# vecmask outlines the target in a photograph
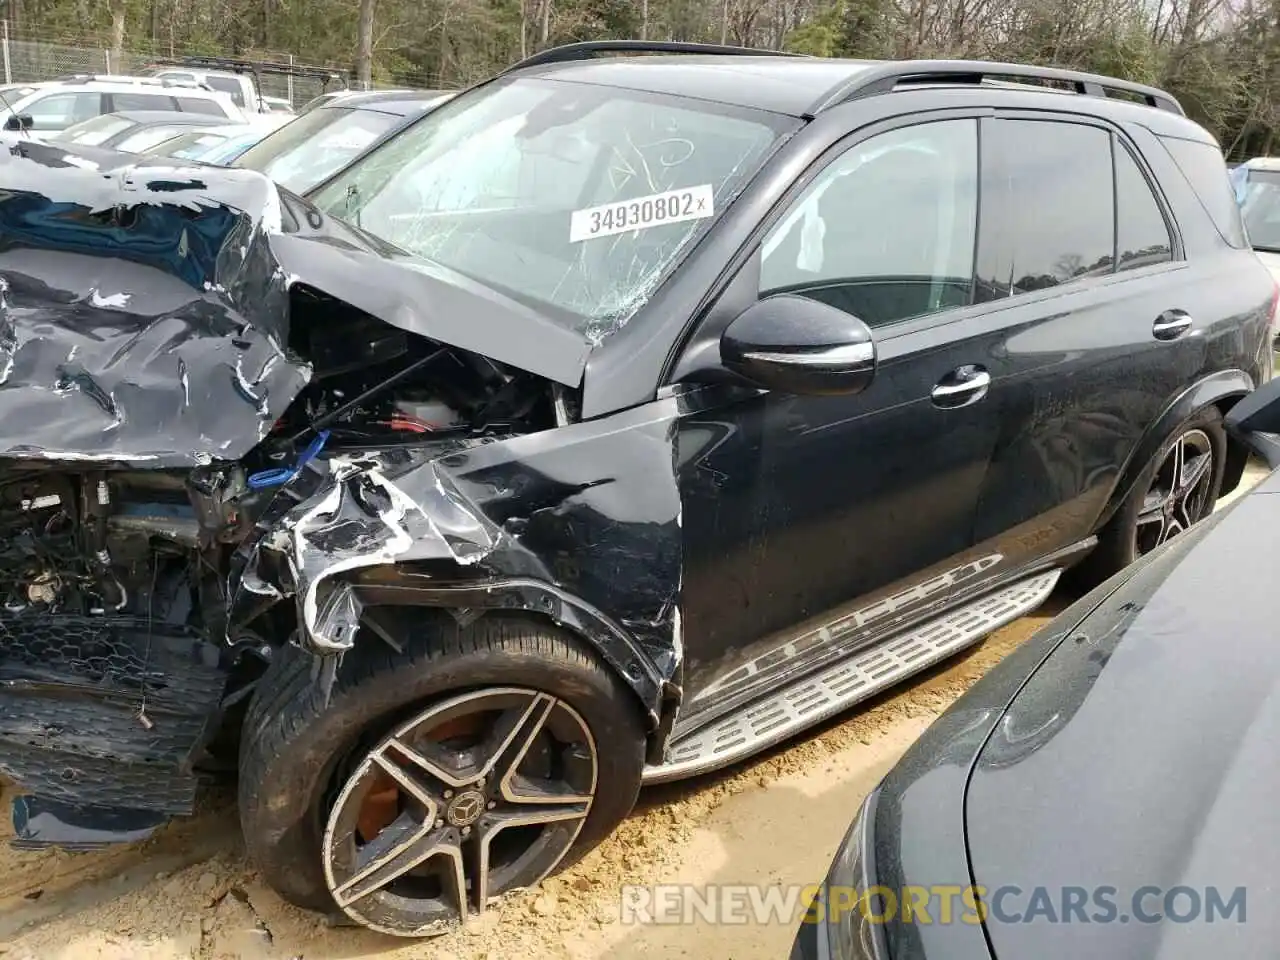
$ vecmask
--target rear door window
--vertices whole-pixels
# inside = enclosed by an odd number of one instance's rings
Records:
[[[984,170],[984,191],[978,259],[978,302],[1050,288],[1069,282],[1114,272],[1115,198],[1111,133],[1098,127],[1070,122],[1030,120],[992,120],[989,139],[984,141],[984,155],[991,158]]]
[[[214,116],[223,117],[229,116],[222,105],[213,100],[204,98],[177,96],[176,100],[180,111],[198,113]]]
[[[1127,148],[1117,142],[1114,150],[1115,162],[1117,214],[1117,269],[1121,271],[1136,269],[1172,260],[1172,238],[1161,207],[1146,177]]]

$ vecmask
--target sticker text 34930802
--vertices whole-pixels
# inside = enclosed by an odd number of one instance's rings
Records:
[[[713,216],[713,191],[710,183],[626,200],[575,211],[571,213],[570,243],[673,223]]]

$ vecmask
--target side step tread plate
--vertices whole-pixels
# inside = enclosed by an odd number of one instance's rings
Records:
[[[972,645],[999,628],[1035,609],[1050,595],[1062,572],[1054,569],[1031,576],[987,594],[970,603],[837,662],[746,705],[743,709],[676,739],[669,745],[667,762],[645,769],[644,784],[667,782],[712,771],[748,757],[881,692]]]

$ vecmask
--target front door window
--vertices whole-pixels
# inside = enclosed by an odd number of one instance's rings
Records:
[[[976,232],[978,187],[977,120],[958,119],[906,127],[866,139],[822,170],[767,237],[762,250],[761,294],[794,293],[816,299],[856,315],[872,328],[970,303]]]

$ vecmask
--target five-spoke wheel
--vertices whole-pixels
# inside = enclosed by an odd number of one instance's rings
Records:
[[[1134,551],[1136,556],[1141,556],[1188,528],[1209,513],[1212,506],[1210,496],[1214,488],[1214,443],[1203,429],[1191,429],[1177,436],[1152,478],[1144,497],[1134,530]]]
[[[445,933],[503,893],[531,885],[574,862],[606,837],[634,806],[644,764],[646,737],[642,711],[632,690],[580,640],[546,623],[496,612],[464,626],[443,612],[384,609],[380,625],[396,632],[397,650],[375,635],[363,634],[342,662],[327,694],[316,684],[313,659],[297,648],[284,648],[260,682],[245,720],[240,759],[240,814],[245,840],[266,881],[288,901],[400,937]]]
[[[537,882],[557,865],[573,844],[591,808],[597,777],[596,745],[583,719],[567,704],[544,692],[498,687],[462,695],[431,706],[387,736],[362,759],[343,785],[330,813],[323,846],[326,878],[335,903],[356,922],[389,933],[418,936],[459,922],[468,911],[482,912],[490,897]]]
[[[1170,431],[1163,443],[1146,459],[1141,471],[1129,482],[1124,500],[1099,535],[1098,546],[1071,575],[1080,588],[1095,586],[1212,513],[1222,486],[1226,461],[1227,441],[1220,411],[1212,405],[1194,413]]]

